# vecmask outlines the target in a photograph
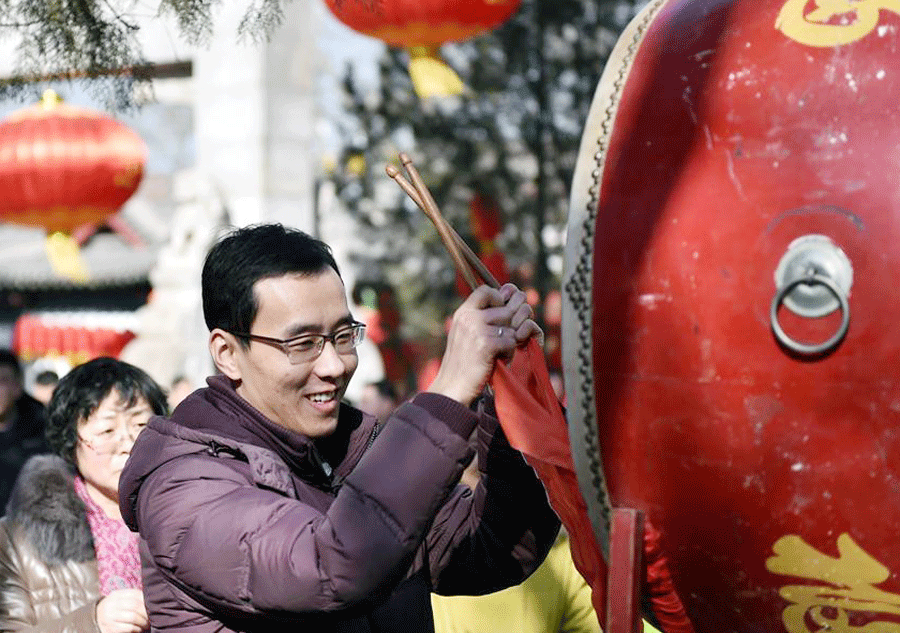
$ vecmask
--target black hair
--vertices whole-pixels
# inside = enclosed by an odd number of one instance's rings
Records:
[[[86,419],[95,412],[103,400],[115,389],[129,407],[137,403],[138,399],[144,398],[156,415],[166,415],[168,411],[167,399],[163,390],[146,372],[128,363],[113,358],[101,357],[75,367],[60,380],[47,406],[47,417],[46,436],[50,449],[74,466],[78,423]]]
[[[44,370],[35,375],[34,382],[39,385],[54,385],[58,383],[59,379],[57,372],[50,370]]]
[[[0,349],[0,366],[8,366],[12,368],[16,377],[21,379],[23,375],[21,363],[19,358],[11,349]]]
[[[327,244],[301,231],[278,224],[260,224],[234,230],[213,246],[206,258],[202,273],[202,300],[205,323],[210,331],[217,328],[233,333],[248,333],[258,312],[258,302],[254,292],[254,286],[258,280],[290,274],[315,275],[331,267],[340,277],[340,272]],[[249,343],[241,339],[242,344]]]

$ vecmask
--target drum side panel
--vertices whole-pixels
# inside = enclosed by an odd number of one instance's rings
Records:
[[[800,631],[874,625],[900,628],[900,545],[895,538],[900,520],[900,485],[893,451],[899,448],[900,386],[895,365],[900,339],[893,331],[900,305],[897,286],[900,123],[897,55],[900,15],[891,10],[876,11],[878,24],[850,43],[811,46],[808,31],[798,32],[797,16],[814,25],[857,30],[867,5],[816,24],[809,17],[818,5],[776,1],[694,2],[668,3],[651,25],[629,71],[605,155],[593,243],[593,378],[598,434],[612,505],[643,509],[660,535],[679,593],[698,632]],[[852,265],[849,332],[834,352],[811,360],[785,352],[773,337],[769,317],[778,263],[794,240],[810,234],[824,236],[839,246]],[[810,320],[780,310],[781,323],[799,340],[824,340],[838,325],[840,313]],[[874,608],[864,596],[878,594]]]
[[[592,246],[595,232],[599,191],[598,177],[602,173],[614,117],[636,53],[639,49],[648,27],[667,0],[653,0],[635,17],[624,31],[612,52],[593,98],[582,139],[571,189],[566,251],[565,274],[562,286],[562,341],[567,402],[567,421],[573,460],[581,495],[585,502],[596,540],[605,556],[609,556],[610,504],[602,466],[602,449],[598,441],[593,360],[592,320],[593,252]]]

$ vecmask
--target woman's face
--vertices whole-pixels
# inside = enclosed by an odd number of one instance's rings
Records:
[[[128,406],[117,390],[113,389],[101,402],[97,409],[86,419],[79,421],[77,428],[78,439],[76,443],[75,458],[77,467],[89,490],[92,489],[110,501],[118,504],[118,488],[119,478],[138,434],[148,422],[153,413],[149,404],[145,398],[139,397],[132,406]]]

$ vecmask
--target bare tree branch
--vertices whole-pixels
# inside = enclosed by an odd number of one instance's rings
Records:
[[[138,40],[142,14],[146,18],[147,6],[136,0],[0,0],[0,37],[17,39],[15,76],[0,80],[0,98],[21,98],[33,92],[30,82],[47,79],[91,79],[90,86],[95,95],[110,108],[127,109],[135,106],[135,91],[146,87],[148,78],[135,70],[148,66]],[[151,0],[157,16],[169,15],[174,18],[181,36],[192,45],[207,45],[214,31],[213,9],[223,0]],[[283,20],[282,0],[245,0],[245,13],[235,34],[236,38],[259,42],[267,39]]]

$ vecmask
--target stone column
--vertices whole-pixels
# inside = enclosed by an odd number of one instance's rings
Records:
[[[239,225],[265,221],[277,221],[313,232],[313,191],[318,152],[314,142],[315,110],[313,92],[316,65],[315,14],[309,5],[317,0],[293,0],[283,3],[285,21],[273,34],[270,41],[260,44],[237,42],[236,30],[244,8],[244,3],[222,3],[216,19],[215,35],[208,48],[200,48],[195,55],[194,76],[196,92],[196,139],[197,171],[209,177],[228,206],[232,220]]]

